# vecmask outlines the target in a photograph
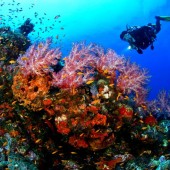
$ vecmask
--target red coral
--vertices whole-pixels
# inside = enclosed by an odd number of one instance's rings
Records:
[[[105,126],[106,125],[107,117],[104,115],[98,113],[92,120],[91,122],[92,126],[97,125],[101,125]]]
[[[70,131],[70,129],[68,127],[67,123],[68,122],[62,121],[58,123],[57,126],[57,130],[59,133],[67,135]]]
[[[144,123],[148,125],[153,126],[157,124],[157,121],[155,117],[151,115],[152,116],[148,116],[144,119]]]
[[[52,104],[52,100],[50,99],[44,99],[43,101],[43,105],[46,106],[50,106]]]
[[[132,108],[126,105],[121,105],[118,110],[120,114],[120,116],[118,117],[123,118],[127,118],[125,119],[131,120],[133,116],[133,112]]]
[[[69,144],[70,144],[75,147],[78,148],[87,148],[88,146],[88,145],[84,139],[83,137],[79,137],[79,138],[75,136],[71,136],[69,139]]]
[[[1,137],[4,136],[4,135],[6,132],[7,131],[2,128],[0,128],[0,135]]]

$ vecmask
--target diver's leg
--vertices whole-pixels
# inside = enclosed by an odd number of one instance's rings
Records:
[[[165,21],[170,21],[170,16],[155,16],[156,20],[156,33],[158,33],[160,31],[161,27],[160,20]]]
[[[156,25],[155,30],[156,28],[156,35],[161,29],[160,19],[159,16],[154,17],[156,18]]]
[[[170,21],[170,16],[155,16],[155,18],[163,21]]]

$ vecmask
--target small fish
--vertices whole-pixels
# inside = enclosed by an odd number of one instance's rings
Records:
[[[142,130],[146,130],[148,128],[146,127],[142,127]]]
[[[145,105],[141,105],[141,106],[145,111],[147,108],[147,106]]]
[[[100,104],[100,99],[97,99],[93,101],[92,100],[91,104]]]
[[[69,75],[65,74],[61,76],[63,77],[61,78],[65,78]]]
[[[50,67],[48,65],[44,65],[43,68],[45,69]]]
[[[21,60],[25,61],[29,59],[27,57],[23,57],[22,56]]]
[[[125,100],[129,100],[129,97],[127,96],[124,97]]]
[[[78,154],[75,152],[71,152],[71,154]]]
[[[54,18],[54,19],[58,19],[60,16],[61,15],[56,15]]]
[[[6,60],[6,57],[2,57],[1,59],[0,57],[0,61]]]
[[[106,70],[103,71],[104,74],[107,74],[108,72],[107,68]]]
[[[119,97],[123,94],[119,92],[117,96],[116,100],[119,100]]]
[[[13,105],[18,101],[13,101],[12,104]]]
[[[115,85],[113,84],[109,84],[110,87],[113,87]]]
[[[35,142],[35,143],[39,143],[41,140],[42,139],[37,139]]]
[[[22,138],[21,141],[22,142],[26,141],[26,138]]]
[[[17,62],[14,60],[10,60],[9,63],[11,64],[15,64]]]
[[[80,136],[81,137],[85,134],[83,133],[81,133]]]
[[[76,74],[81,75],[85,73],[79,72]]]
[[[56,150],[51,153],[54,154],[55,154],[59,151],[57,150]]]
[[[5,142],[4,141],[3,146],[6,146],[8,143],[9,142]]]
[[[86,82],[87,85],[93,83],[94,81],[95,80],[90,80]]]
[[[143,120],[139,120],[140,123],[144,123],[144,121]]]
[[[120,125],[116,127],[118,128],[116,129],[119,129],[123,126]]]

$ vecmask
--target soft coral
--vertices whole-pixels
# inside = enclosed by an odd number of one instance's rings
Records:
[[[61,54],[58,48],[56,49],[50,49],[49,47],[51,43],[51,38],[47,39],[45,43],[41,43],[36,46],[36,44],[32,45],[26,52],[26,53],[18,58],[17,61],[19,65],[19,67],[24,75],[34,74],[37,75],[41,75],[46,74],[53,71],[50,67],[50,66],[55,65],[57,64],[59,59],[60,59]]]

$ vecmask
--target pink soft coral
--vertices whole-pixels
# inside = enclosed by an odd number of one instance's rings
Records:
[[[19,67],[24,75],[34,74],[39,75],[48,74],[46,73],[52,72],[52,68],[51,70],[50,66],[58,64],[57,63],[59,58],[60,58],[61,54],[59,51],[59,49],[49,49],[50,43],[51,43],[51,39],[47,39],[45,43],[41,43],[36,46],[35,44],[30,47],[25,54],[19,57],[17,61],[19,65]]]
[[[118,71],[122,71],[124,67],[125,61],[125,59],[124,58],[119,56],[111,49],[108,50],[106,54],[104,54],[104,50],[101,48],[97,47],[97,53],[99,57],[97,61],[96,59],[96,68],[99,72],[103,73],[101,72],[107,72],[107,73],[112,75],[113,74],[114,74],[116,70]]]
[[[86,46],[82,43],[83,44],[74,44],[73,48],[72,48],[71,52],[67,58],[65,58],[65,65],[63,69],[59,72],[57,73],[53,72],[53,78],[52,85],[57,87],[66,89],[75,88],[81,85],[89,80],[92,80],[93,78],[94,69],[95,61],[95,57],[93,53],[92,55],[92,45]]]
[[[146,90],[144,86],[145,85],[148,78],[146,70],[142,70],[135,64],[131,64],[128,60],[127,62],[119,76],[117,80],[117,87],[124,93],[128,94],[135,91],[137,98],[141,92],[145,91]]]

